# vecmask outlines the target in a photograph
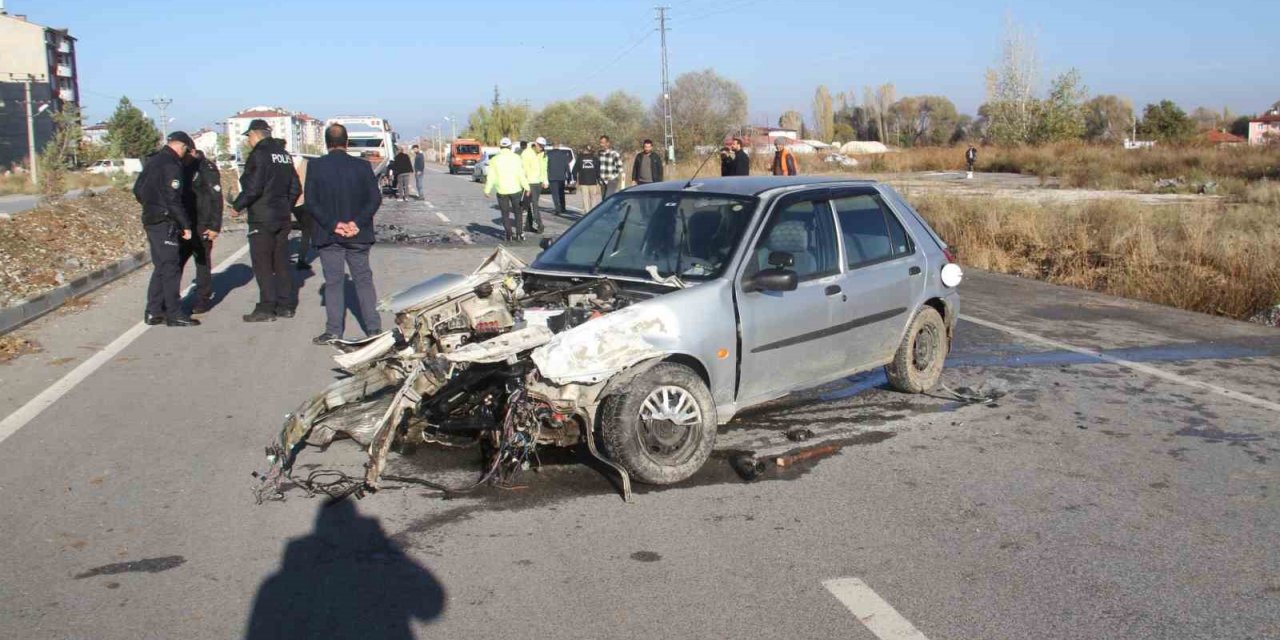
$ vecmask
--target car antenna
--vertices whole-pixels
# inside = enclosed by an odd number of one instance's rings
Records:
[[[690,179],[681,187],[682,190],[689,188],[705,166],[706,163],[714,156],[721,155],[718,153],[709,153]],[[725,134],[727,135],[733,131],[731,130]]]

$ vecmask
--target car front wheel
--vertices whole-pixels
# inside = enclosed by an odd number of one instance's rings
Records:
[[[909,393],[922,393],[931,389],[938,383],[949,348],[949,340],[944,322],[936,310],[926,306],[918,312],[908,329],[897,351],[894,359],[885,369],[890,384],[894,389]]]
[[[670,362],[659,364],[632,381],[627,388],[605,400],[601,409],[600,431],[606,449],[638,482],[661,485],[676,483],[693,475],[708,459],[714,447],[717,422],[714,402],[703,380],[688,367]]]

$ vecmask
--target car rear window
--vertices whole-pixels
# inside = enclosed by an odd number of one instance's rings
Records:
[[[855,268],[912,253],[913,249],[911,242],[901,224],[877,195],[866,194],[847,197],[833,200],[845,246],[846,260],[848,268]]]

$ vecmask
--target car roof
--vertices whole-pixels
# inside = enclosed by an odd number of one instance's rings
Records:
[[[850,186],[867,186],[879,184],[876,180],[862,179],[854,179],[831,176],[739,176],[737,177],[699,177],[694,179],[688,189],[701,192],[748,196],[755,196],[770,190],[789,187],[845,185]],[[657,191],[683,191],[688,180],[670,180],[662,182],[634,186],[626,190],[630,192]]]

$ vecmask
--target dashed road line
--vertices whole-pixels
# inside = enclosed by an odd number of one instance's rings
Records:
[[[1125,367],[1171,382],[1199,389],[1276,412],[1280,412],[1280,404],[1227,388],[1173,373],[1148,365],[1112,356],[1095,350],[1079,347],[1002,324],[966,315],[962,315],[961,319],[986,327],[1004,332],[1019,338],[1098,359],[1100,361]]]
[[[0,443],[12,435],[69,392],[126,348],[152,326],[143,322],[139,322],[39,394],[0,422]],[[227,267],[243,258],[250,248],[245,244],[216,267],[214,274],[223,272]],[[182,294],[184,298],[193,288],[194,284],[188,286]]]
[[[845,606],[870,631],[882,640],[928,640],[926,636],[916,628],[864,582],[857,578],[842,578],[824,581],[822,585]]]
[[[439,211],[433,211],[437,218],[443,223],[447,224],[452,221],[443,213]]]

